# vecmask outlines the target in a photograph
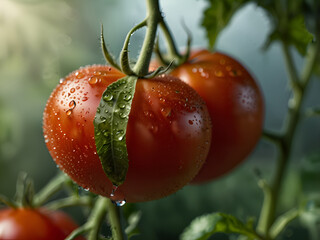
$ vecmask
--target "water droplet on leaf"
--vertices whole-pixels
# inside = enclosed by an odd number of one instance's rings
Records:
[[[108,102],[112,100],[113,99],[113,95],[109,93],[106,93],[103,97],[104,100]]]
[[[128,94],[129,95],[125,95],[124,98],[125,101],[130,101],[132,97],[132,96]]]

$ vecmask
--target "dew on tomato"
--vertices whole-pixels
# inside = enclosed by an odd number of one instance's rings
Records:
[[[51,95],[45,108],[43,126],[46,143],[50,153],[60,169],[67,173],[75,182],[95,193],[111,198],[115,201],[139,202],[157,199],[172,194],[191,181],[200,169],[205,160],[209,147],[207,143],[211,141],[211,122],[205,103],[195,91],[177,78],[165,76],[155,78],[150,80],[138,79],[134,96],[131,95],[129,90],[117,104],[124,112],[120,117],[129,119],[126,133],[119,128],[116,137],[120,140],[126,137],[129,162],[129,167],[125,182],[114,191],[112,184],[103,171],[95,146],[93,120],[103,92],[108,85],[125,76],[116,70],[107,66],[91,66],[79,70],[66,77],[65,81],[56,88]],[[113,101],[113,94],[105,94],[103,100],[107,102]],[[71,107],[67,104],[74,100],[75,105],[69,117],[66,113]],[[80,89],[70,94],[70,89],[80,87]],[[131,111],[129,113],[128,102],[132,99]],[[81,100],[84,96],[88,98],[85,102]],[[188,123],[191,119],[193,124]]]

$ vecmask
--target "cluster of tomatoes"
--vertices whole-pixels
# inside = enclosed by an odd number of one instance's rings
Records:
[[[68,174],[76,183],[94,193],[108,197],[114,200],[125,200],[129,202],[139,202],[157,199],[170,195],[190,183],[205,183],[228,172],[245,159],[254,147],[261,135],[264,113],[264,106],[262,94],[254,79],[238,61],[222,53],[212,53],[206,50],[192,51],[189,60],[167,74],[150,79],[138,79],[127,124],[126,140],[129,162],[129,166],[125,182],[118,187],[113,186],[103,170],[96,151],[93,121],[102,95],[108,85],[123,77],[123,73],[109,66],[94,65],[81,68],[63,79],[51,95],[47,103],[44,113],[43,125],[45,141],[52,157],[61,170]]]
[[[105,196],[120,202],[134,202],[155,200],[170,195],[189,183],[194,184],[204,183],[219,177],[228,172],[245,159],[257,142],[261,134],[264,114],[264,105],[261,93],[254,79],[242,65],[232,58],[221,53],[211,53],[205,50],[192,52],[189,60],[166,75],[162,75],[151,79],[138,79],[127,124],[126,140],[129,162],[129,168],[124,183],[117,187],[113,185],[104,172],[96,149],[94,127],[93,123],[102,94],[109,85],[125,75],[119,71],[109,66],[94,65],[82,68],[72,73],[60,82],[49,98],[44,113],[43,125],[45,141],[51,155],[58,166],[78,184],[94,193]],[[0,211],[0,239],[64,239],[78,226],[63,212],[50,212],[43,209],[24,208],[4,209]]]

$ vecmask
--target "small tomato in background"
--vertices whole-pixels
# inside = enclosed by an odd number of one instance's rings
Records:
[[[37,209],[24,207],[25,208],[6,208],[0,210],[0,239],[35,240],[63,240],[74,230],[78,227],[76,223],[65,213],[61,211],[50,211],[43,209]],[[84,240],[84,237],[78,237],[77,240]]]

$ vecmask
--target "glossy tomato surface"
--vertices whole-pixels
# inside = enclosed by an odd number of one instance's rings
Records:
[[[175,192],[191,181],[198,172],[203,164],[208,153],[211,139],[211,121],[205,103],[197,93],[191,87],[174,77],[163,76],[148,80],[144,79],[138,79],[128,122],[126,140],[129,162],[129,167],[125,182],[111,196],[113,187],[103,170],[95,146],[93,122],[102,94],[108,85],[122,77],[122,73],[107,66],[88,66],[72,73],[54,90],[49,99],[45,108],[43,125],[45,140],[50,153],[58,166],[72,178],[78,184],[94,193],[108,197],[114,200],[125,200],[129,202],[135,202],[152,200],[164,197]]]
[[[13,209],[9,208],[0,210],[0,239],[25,240],[64,240],[71,232],[77,228],[76,224],[69,216],[64,213],[59,211],[51,212],[43,210],[27,208],[23,208]],[[77,240],[82,240],[82,237],[78,237]]]
[[[219,52],[213,53],[206,50],[193,51],[190,57],[190,60],[174,70],[170,74],[178,77],[195,89],[206,102],[212,121],[212,136],[211,147],[206,162],[199,173],[193,181],[193,183],[202,183],[219,177],[229,172],[236,166],[244,160],[254,148],[261,135],[263,125],[264,113],[264,103],[262,94],[256,82],[250,73],[236,60],[231,57]]]

